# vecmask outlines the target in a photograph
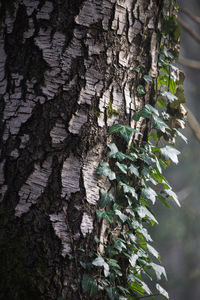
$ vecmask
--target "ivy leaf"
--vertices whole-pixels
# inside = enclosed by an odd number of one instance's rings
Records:
[[[123,287],[118,285],[119,286],[117,286],[120,291],[124,293],[124,294],[129,293],[128,289],[127,289]],[[119,300],[127,300],[127,298],[121,297],[120,296]]]
[[[81,284],[82,284],[83,293],[90,292],[90,296],[93,297],[95,296],[98,291],[98,286],[97,281],[93,278],[89,276],[85,273],[84,272],[83,276]]]
[[[166,290],[163,288],[157,283],[156,286],[156,288],[161,295],[166,299],[168,300],[169,298],[169,296]]]
[[[105,277],[108,277],[109,273],[110,275],[109,270],[109,266],[102,257],[102,256],[99,255],[95,260],[93,260],[92,264],[98,267],[103,267],[104,269],[104,273]]]
[[[130,263],[133,268],[135,267],[137,259],[138,259],[138,255],[137,255],[133,253],[130,257],[129,260]]]
[[[115,200],[114,196],[111,193],[107,193],[104,189],[100,189],[100,194],[101,198],[100,201],[99,206],[101,209],[107,206],[110,202]]]
[[[133,197],[137,199],[138,197],[136,193],[134,188],[126,184],[121,181],[119,181],[119,185],[122,186],[123,190],[125,194],[128,193],[130,193]]]
[[[159,113],[158,110],[154,108],[154,107],[149,104],[146,104],[145,107],[135,114],[134,113],[133,120],[137,121],[141,118],[140,117],[146,118],[150,118],[151,115],[157,115],[158,117]]]
[[[153,189],[149,187],[145,187],[144,190],[143,188],[141,194],[143,198],[148,199],[150,199],[154,205],[155,203],[157,194]]]
[[[116,145],[114,144],[116,143],[112,143],[108,144],[108,146],[109,147],[111,151],[109,153],[110,157],[114,157],[112,156],[114,155],[119,151]]]
[[[137,168],[132,164],[131,164],[129,168],[130,173],[133,174],[137,177],[139,177],[139,173]]]
[[[146,82],[153,82],[152,78],[148,75],[144,75],[143,77]]]
[[[115,165],[119,168],[122,173],[127,174],[127,171],[128,167],[124,164],[122,164],[118,162],[116,162]]]
[[[163,107],[165,107],[166,109],[166,104],[163,98],[158,98],[157,102],[158,106]]]
[[[156,223],[158,224],[158,222],[150,211],[144,206],[138,206],[136,210],[141,219],[145,218],[146,216],[151,220],[152,220]]]
[[[152,115],[156,115],[159,116],[159,113],[157,109],[151,105],[150,104],[146,104],[145,107],[145,109],[149,111]]]
[[[150,253],[159,260],[160,258],[160,256],[157,250],[149,244],[147,242],[147,248]]]
[[[120,252],[122,252],[123,249],[126,249],[126,246],[123,240],[119,238],[115,238],[114,243],[114,247]]]
[[[126,141],[127,142],[129,142],[130,139],[133,133],[133,132],[137,133],[141,135],[141,133],[137,130],[132,128],[132,127],[124,125],[119,124],[115,124],[110,127],[109,128],[109,133],[111,134],[116,133],[120,133],[122,136]]]
[[[169,204],[167,203],[165,199],[162,195],[158,194],[158,197],[162,203],[163,203],[165,207],[170,208],[171,208]]]
[[[120,267],[117,263],[118,261],[114,259],[109,259],[111,258],[107,259],[107,261],[110,267],[115,267],[119,269],[120,269]]]
[[[179,131],[175,128],[173,128],[176,132],[177,135],[186,143],[188,143],[188,139]]]
[[[106,287],[106,291],[110,300],[115,300],[119,298],[118,296],[119,296],[115,287]]]
[[[113,221],[114,212],[112,211],[96,210],[97,217],[99,218],[103,218],[109,222],[110,223],[114,222]]]
[[[159,265],[152,262],[150,264],[155,272],[156,276],[158,280],[161,280],[161,276],[163,275],[167,281],[167,277],[166,272],[164,267]]]
[[[175,199],[174,200],[179,207],[181,206],[177,196],[172,190],[173,189],[165,189],[164,192],[169,196],[170,196],[171,199]]]
[[[120,161],[124,160],[126,157],[126,155],[118,150],[117,146],[113,143],[111,143],[107,146],[109,147],[111,151],[108,153],[108,157],[111,158],[116,158]]]
[[[134,69],[138,74],[140,71],[140,67],[135,67]]]
[[[121,220],[123,223],[129,218],[119,210],[115,210],[115,214],[118,215],[118,216]]]
[[[169,127],[163,120],[158,117],[158,116],[155,115],[153,116],[154,126],[157,130],[158,129],[164,133],[167,131],[165,130],[170,128]]]
[[[162,148],[160,148],[160,150],[165,159],[169,159],[175,163],[176,165],[178,162],[178,157],[177,157],[180,153],[181,152],[176,149],[172,147],[167,145],[168,146],[166,146]]]
[[[137,90],[138,94],[143,95],[146,93],[144,87],[142,85],[138,85],[137,88]]]
[[[176,96],[170,92],[165,91],[161,93],[162,96],[167,97],[167,98],[171,104],[173,101],[178,99],[177,96]]]
[[[97,170],[97,174],[99,175],[103,175],[107,177],[111,180],[112,180],[116,179],[116,175],[115,174],[110,168],[108,163],[106,162],[100,162],[100,164]]]
[[[137,228],[137,231],[143,235],[146,240],[151,242],[152,240],[151,236],[149,235],[147,229],[143,227],[141,228]]]
[[[147,284],[142,281],[141,280],[142,288],[148,295],[152,294],[151,291],[147,285]]]

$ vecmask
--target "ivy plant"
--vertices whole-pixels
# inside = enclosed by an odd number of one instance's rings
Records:
[[[147,138],[141,138],[140,142],[133,138],[134,135],[144,135],[140,132],[125,124],[114,124],[109,129],[109,134],[113,136],[113,142],[108,145],[107,160],[100,163],[97,172],[98,176],[104,176],[108,180],[110,187],[101,189],[99,206],[96,212],[98,220],[105,223],[105,240],[96,237],[97,249],[102,249],[94,253],[89,263],[82,263],[84,270],[82,281],[82,290],[92,298],[99,294],[101,299],[119,300],[132,299],[139,299],[143,297],[150,297],[155,300],[155,295],[159,295],[166,299],[170,299],[167,292],[158,282],[163,278],[167,279],[165,269],[161,264],[160,256],[157,250],[152,245],[152,239],[148,231],[149,226],[158,223],[152,207],[159,200],[169,209],[172,200],[180,207],[177,195],[173,191],[169,183],[163,174],[163,170],[172,162],[177,164],[180,152],[174,147],[174,139],[177,135],[186,140],[179,129],[184,123],[185,114],[182,105],[185,101],[182,87],[184,76],[173,63],[178,54],[177,47],[180,31],[175,17],[177,6],[174,1],[167,1],[163,13],[163,23],[160,35],[159,75],[155,81],[147,74],[142,75],[144,82],[149,82],[155,85],[155,99],[133,115],[133,119],[136,123],[141,118],[146,119],[149,134]],[[136,92],[141,96],[146,93],[144,85],[137,85]],[[148,286],[151,281],[155,283],[153,290]],[[142,68],[138,67],[134,71],[140,73]],[[166,141],[165,146],[161,141]],[[125,143],[127,147],[121,147]],[[123,139],[124,143],[118,142]]]

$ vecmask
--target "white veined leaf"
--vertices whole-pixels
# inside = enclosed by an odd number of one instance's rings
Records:
[[[149,219],[154,221],[154,222],[158,224],[158,222],[150,211],[144,206],[140,206],[137,208],[137,212],[140,217],[141,219],[142,217],[142,219],[146,217],[146,216],[150,218]]]
[[[137,259],[138,259],[138,255],[134,254],[133,253],[129,259],[129,261],[132,267],[135,267]]]
[[[150,199],[154,205],[155,203],[157,194],[152,188],[148,187],[147,187],[143,189],[142,190],[142,194],[141,192],[142,197],[146,199]]]
[[[124,164],[122,164],[118,162],[115,163],[115,164],[119,169],[122,173],[127,174],[127,171],[128,167]]]
[[[121,222],[125,222],[128,218],[129,217],[124,214],[119,210],[115,210],[115,214],[119,216],[119,218],[123,221]]]
[[[144,228],[141,228],[137,229],[138,232],[142,234],[147,241],[152,241],[152,239],[148,232],[146,228],[142,227]]]
[[[162,275],[165,277],[166,280],[167,278],[166,272],[164,267],[159,265],[152,262],[150,264],[155,272],[157,279],[160,280]]]
[[[104,269],[104,273],[105,277],[108,277],[109,273],[109,266],[101,256],[99,255],[92,263],[93,265],[103,267]]]
[[[158,260],[160,256],[157,250],[149,244],[147,242],[147,248],[150,253],[155,257],[156,257]]]
[[[169,196],[171,197],[169,198],[173,198],[176,203],[179,207],[181,206],[177,196],[172,190],[173,189],[165,189],[164,192]]]
[[[170,159],[175,163],[177,164],[178,162],[178,157],[177,157],[180,153],[181,152],[176,149],[172,147],[167,145],[168,146],[166,146],[162,148],[160,148],[160,150],[162,154],[166,159]]]
[[[116,175],[115,174],[110,168],[109,164],[106,162],[100,162],[99,166],[97,170],[97,174],[99,175],[103,175],[107,177],[111,180],[112,180],[116,179]]]
[[[165,91],[161,93],[162,96],[167,97],[170,103],[173,102],[173,101],[178,99],[177,96],[174,95],[170,92]]]
[[[164,298],[168,300],[169,298],[169,296],[166,290],[157,283],[156,286],[156,288],[161,295],[165,297]]]

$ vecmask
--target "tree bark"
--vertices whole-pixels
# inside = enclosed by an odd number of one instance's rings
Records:
[[[5,1],[1,1],[1,11],[2,21],[0,37],[0,81],[2,145],[0,160],[1,177],[0,232],[0,299],[84,299],[80,284],[82,271],[79,261],[88,256],[91,251],[97,251],[93,235],[102,236],[101,224],[96,218],[96,209],[98,205],[100,187],[106,184],[102,179],[97,177],[95,172],[100,160],[105,156],[107,144],[110,138],[107,133],[107,127],[116,122],[131,124],[131,115],[147,103],[153,104],[153,83],[144,81],[142,75],[147,74],[154,78],[157,76],[157,63],[159,48],[157,36],[163,1],[145,0],[72,0],[39,1],[23,0],[14,2],[14,14],[12,18],[6,8]],[[143,121],[132,125],[143,130],[145,138],[147,124]],[[145,87],[145,95],[137,94],[137,87],[141,84]],[[140,67],[140,74],[135,71],[135,67]]]

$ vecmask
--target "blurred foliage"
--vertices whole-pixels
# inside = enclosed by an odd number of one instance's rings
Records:
[[[200,298],[200,289],[199,285],[200,279],[200,234],[199,236],[200,213],[200,144],[189,127],[184,132],[188,139],[188,144],[179,141],[176,147],[181,151],[180,164],[175,167],[171,166],[166,175],[176,193],[178,194],[181,205],[181,209],[174,207],[170,214],[166,210],[164,206],[156,207],[159,211],[159,222],[160,226],[155,227],[152,234],[163,259],[163,263],[166,267],[169,280],[167,284],[169,294],[173,300],[196,300]],[[200,118],[199,114],[200,108],[199,98],[200,90],[199,82],[200,78],[200,71],[181,67],[187,77],[184,84],[187,101],[187,105],[200,123]],[[200,44],[193,40],[189,34],[181,30],[181,52],[185,57],[200,60],[199,50]],[[198,0],[193,0],[189,1],[183,0],[179,4],[180,6],[188,9],[196,15],[200,16],[200,4]],[[194,31],[198,32],[200,26],[194,23],[187,17],[182,14],[180,16]],[[166,230],[159,230],[164,227]]]

